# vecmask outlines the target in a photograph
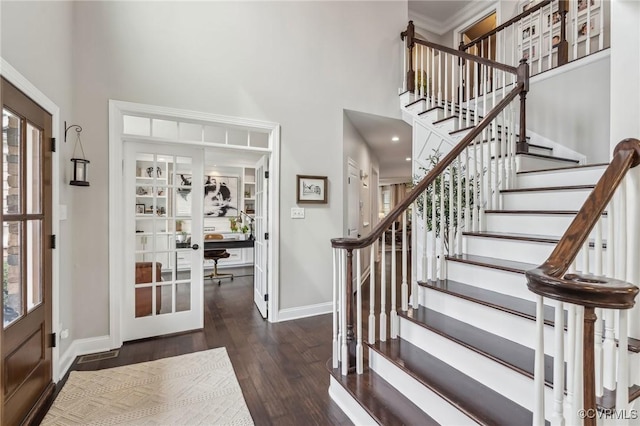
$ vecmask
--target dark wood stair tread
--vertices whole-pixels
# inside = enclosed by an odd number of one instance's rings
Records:
[[[543,169],[535,170],[521,171],[517,172],[518,175],[523,174],[527,174],[547,172],[552,172],[565,170],[574,170],[572,169],[579,170],[589,168],[596,168],[608,166],[609,163],[594,163],[596,164],[579,165],[562,167],[558,168]]]
[[[597,397],[597,405],[602,408],[610,410],[615,408],[616,396],[616,390],[610,390],[605,388],[604,393],[602,397]],[[629,403],[640,397],[640,386],[636,385],[629,386]]]
[[[524,408],[479,382],[466,375],[408,342],[400,338],[371,345],[372,349],[379,353],[470,417],[481,424],[532,424],[532,413]]]
[[[477,303],[512,314],[534,321],[536,318],[536,303],[531,301],[488,290],[478,287],[447,279],[428,282],[418,281],[419,285],[424,287]],[[545,305],[544,310],[545,324],[554,326],[554,307]]]
[[[327,364],[329,370],[334,379],[344,387],[358,402],[369,415],[382,425],[416,425],[435,426],[440,424],[433,419],[372,370],[366,369],[362,375],[352,374],[341,376],[339,369],[330,368],[330,364]]]
[[[485,210],[485,214],[506,214],[539,215],[570,215],[574,216],[577,215],[578,211],[558,210]],[[601,215],[606,216],[608,212],[604,211]]]
[[[565,186],[540,187],[525,188],[503,189],[499,191],[502,193],[517,193],[528,192],[547,191],[570,190],[576,190],[591,189],[595,188],[595,185],[569,185]]]
[[[535,350],[512,341],[430,309],[421,306],[417,309],[410,309],[405,312],[399,311],[398,315],[407,319],[420,326],[425,328],[487,357],[515,371],[533,379],[533,372],[535,357]],[[545,355],[545,383],[552,384],[553,379],[553,360],[551,356]]]
[[[445,257],[448,260],[480,266],[496,269],[523,274],[528,270],[536,268],[539,265],[522,262],[517,262],[503,259],[467,254],[461,254],[457,255],[450,255]]]

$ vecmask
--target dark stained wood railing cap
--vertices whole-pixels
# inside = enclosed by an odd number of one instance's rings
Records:
[[[568,274],[561,278],[557,278],[547,274],[544,265],[540,267],[526,272],[527,284],[530,291],[545,297],[586,307],[614,309],[631,309],[635,303],[635,298],[639,290],[637,286],[627,282],[611,278],[586,274]]]
[[[623,140],[617,144],[614,150],[614,156],[620,151],[630,150],[635,151],[634,157],[630,167],[633,168],[640,164],[640,140],[633,138],[628,138]]]

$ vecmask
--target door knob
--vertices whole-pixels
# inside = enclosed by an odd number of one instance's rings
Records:
[[[194,250],[198,250],[199,249],[199,245],[197,244],[193,244],[191,248]]]

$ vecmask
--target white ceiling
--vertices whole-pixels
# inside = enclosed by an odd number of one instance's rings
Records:
[[[408,0],[408,9],[409,19],[413,20],[415,25],[436,34],[441,35],[461,25],[468,20],[475,17],[484,10],[497,3],[496,0]]]
[[[408,124],[401,120],[349,110],[345,110],[345,114],[372,150],[379,161],[379,178],[382,183],[403,182],[411,180],[412,173],[411,162],[405,159],[411,157],[412,129]],[[391,142],[394,136],[399,138],[399,142]]]

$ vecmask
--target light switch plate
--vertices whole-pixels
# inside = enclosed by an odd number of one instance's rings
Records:
[[[305,215],[305,213],[304,208],[291,208],[291,218],[294,219],[304,219]]]

